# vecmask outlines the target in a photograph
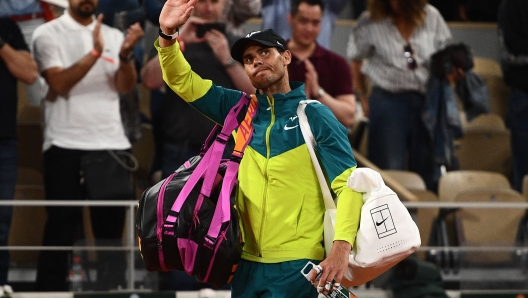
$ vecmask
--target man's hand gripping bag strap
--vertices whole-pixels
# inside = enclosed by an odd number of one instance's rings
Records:
[[[349,265],[341,284],[347,287],[362,285],[378,276],[418,249],[421,244],[419,231],[408,211],[393,191],[385,185],[380,174],[370,168],[356,168],[349,177],[347,185],[352,189],[363,194],[364,205],[361,210],[361,219],[354,246],[349,259]],[[324,225],[324,237],[326,254],[330,253],[334,233],[335,215],[335,205],[313,148],[315,141],[304,110],[307,105],[314,100],[300,101],[297,112],[302,133],[308,146],[314,167],[317,173],[323,194],[326,209]]]

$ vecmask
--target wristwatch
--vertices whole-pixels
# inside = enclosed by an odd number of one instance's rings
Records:
[[[127,63],[131,61],[135,58],[135,55],[133,51],[131,51],[126,57],[122,56],[120,52],[119,57],[119,59],[123,62]]]
[[[318,88],[316,99],[318,99],[326,94],[325,90],[321,87],[319,87],[319,90]]]
[[[2,49],[7,42],[2,38],[0,38],[0,51]]]
[[[237,62],[231,57],[229,57],[229,58],[225,64],[223,65],[225,68],[229,68],[236,65]]]
[[[159,36],[164,39],[169,40],[173,40],[177,38],[179,34],[179,29],[178,27],[175,33],[171,35],[163,32],[161,28],[159,28]]]

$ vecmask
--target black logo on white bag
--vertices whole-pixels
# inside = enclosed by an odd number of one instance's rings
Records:
[[[386,237],[393,234],[397,234],[397,231],[393,221],[389,207],[387,204],[384,204],[370,210],[371,216],[379,239]]]

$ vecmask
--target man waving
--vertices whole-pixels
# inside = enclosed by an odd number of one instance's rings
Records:
[[[303,83],[289,81],[287,66],[291,61],[292,57],[284,39],[271,30],[251,33],[237,41],[231,49],[231,58],[244,64],[244,69],[252,84],[257,90],[258,108],[253,122],[254,132],[240,165],[238,194],[236,202],[244,232],[244,244],[242,257],[232,283],[232,297],[317,297],[317,291],[326,293],[342,279],[348,263],[348,257],[356,235],[362,203],[362,195],[346,187],[347,179],[356,166],[345,128],[339,122],[328,107],[321,104],[311,104],[306,107],[306,113],[316,141],[320,161],[333,191],[339,199],[333,248],[329,256],[324,259],[323,236],[323,216],[325,209],[319,183],[303,138],[296,113],[299,102],[306,99]],[[160,37],[156,44],[165,82],[183,99],[215,122],[222,123],[229,111],[239,100],[242,92],[217,86],[208,80],[204,80],[191,70],[176,41],[177,29],[185,23],[191,14],[196,0],[167,0],[160,16]],[[300,271],[308,261],[319,263],[324,270],[319,280],[312,280],[314,287],[309,287]]]

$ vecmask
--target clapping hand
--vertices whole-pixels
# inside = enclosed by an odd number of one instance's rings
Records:
[[[96,24],[95,26],[92,34],[94,43],[93,48],[100,56],[103,51],[104,47],[104,42],[103,35],[101,32],[101,27],[102,21],[104,17],[102,13],[100,13],[97,17]]]
[[[304,62],[306,70],[305,77],[306,78],[305,83],[305,90],[307,97],[308,98],[312,98],[312,99],[317,97],[319,88],[320,88],[318,81],[318,74],[314,66],[309,60],[310,59],[305,59]]]
[[[138,22],[136,22],[136,23],[132,25],[127,29],[127,33],[124,41],[121,48],[121,55],[126,57],[133,49],[134,47],[138,42],[144,34],[143,30]]]

